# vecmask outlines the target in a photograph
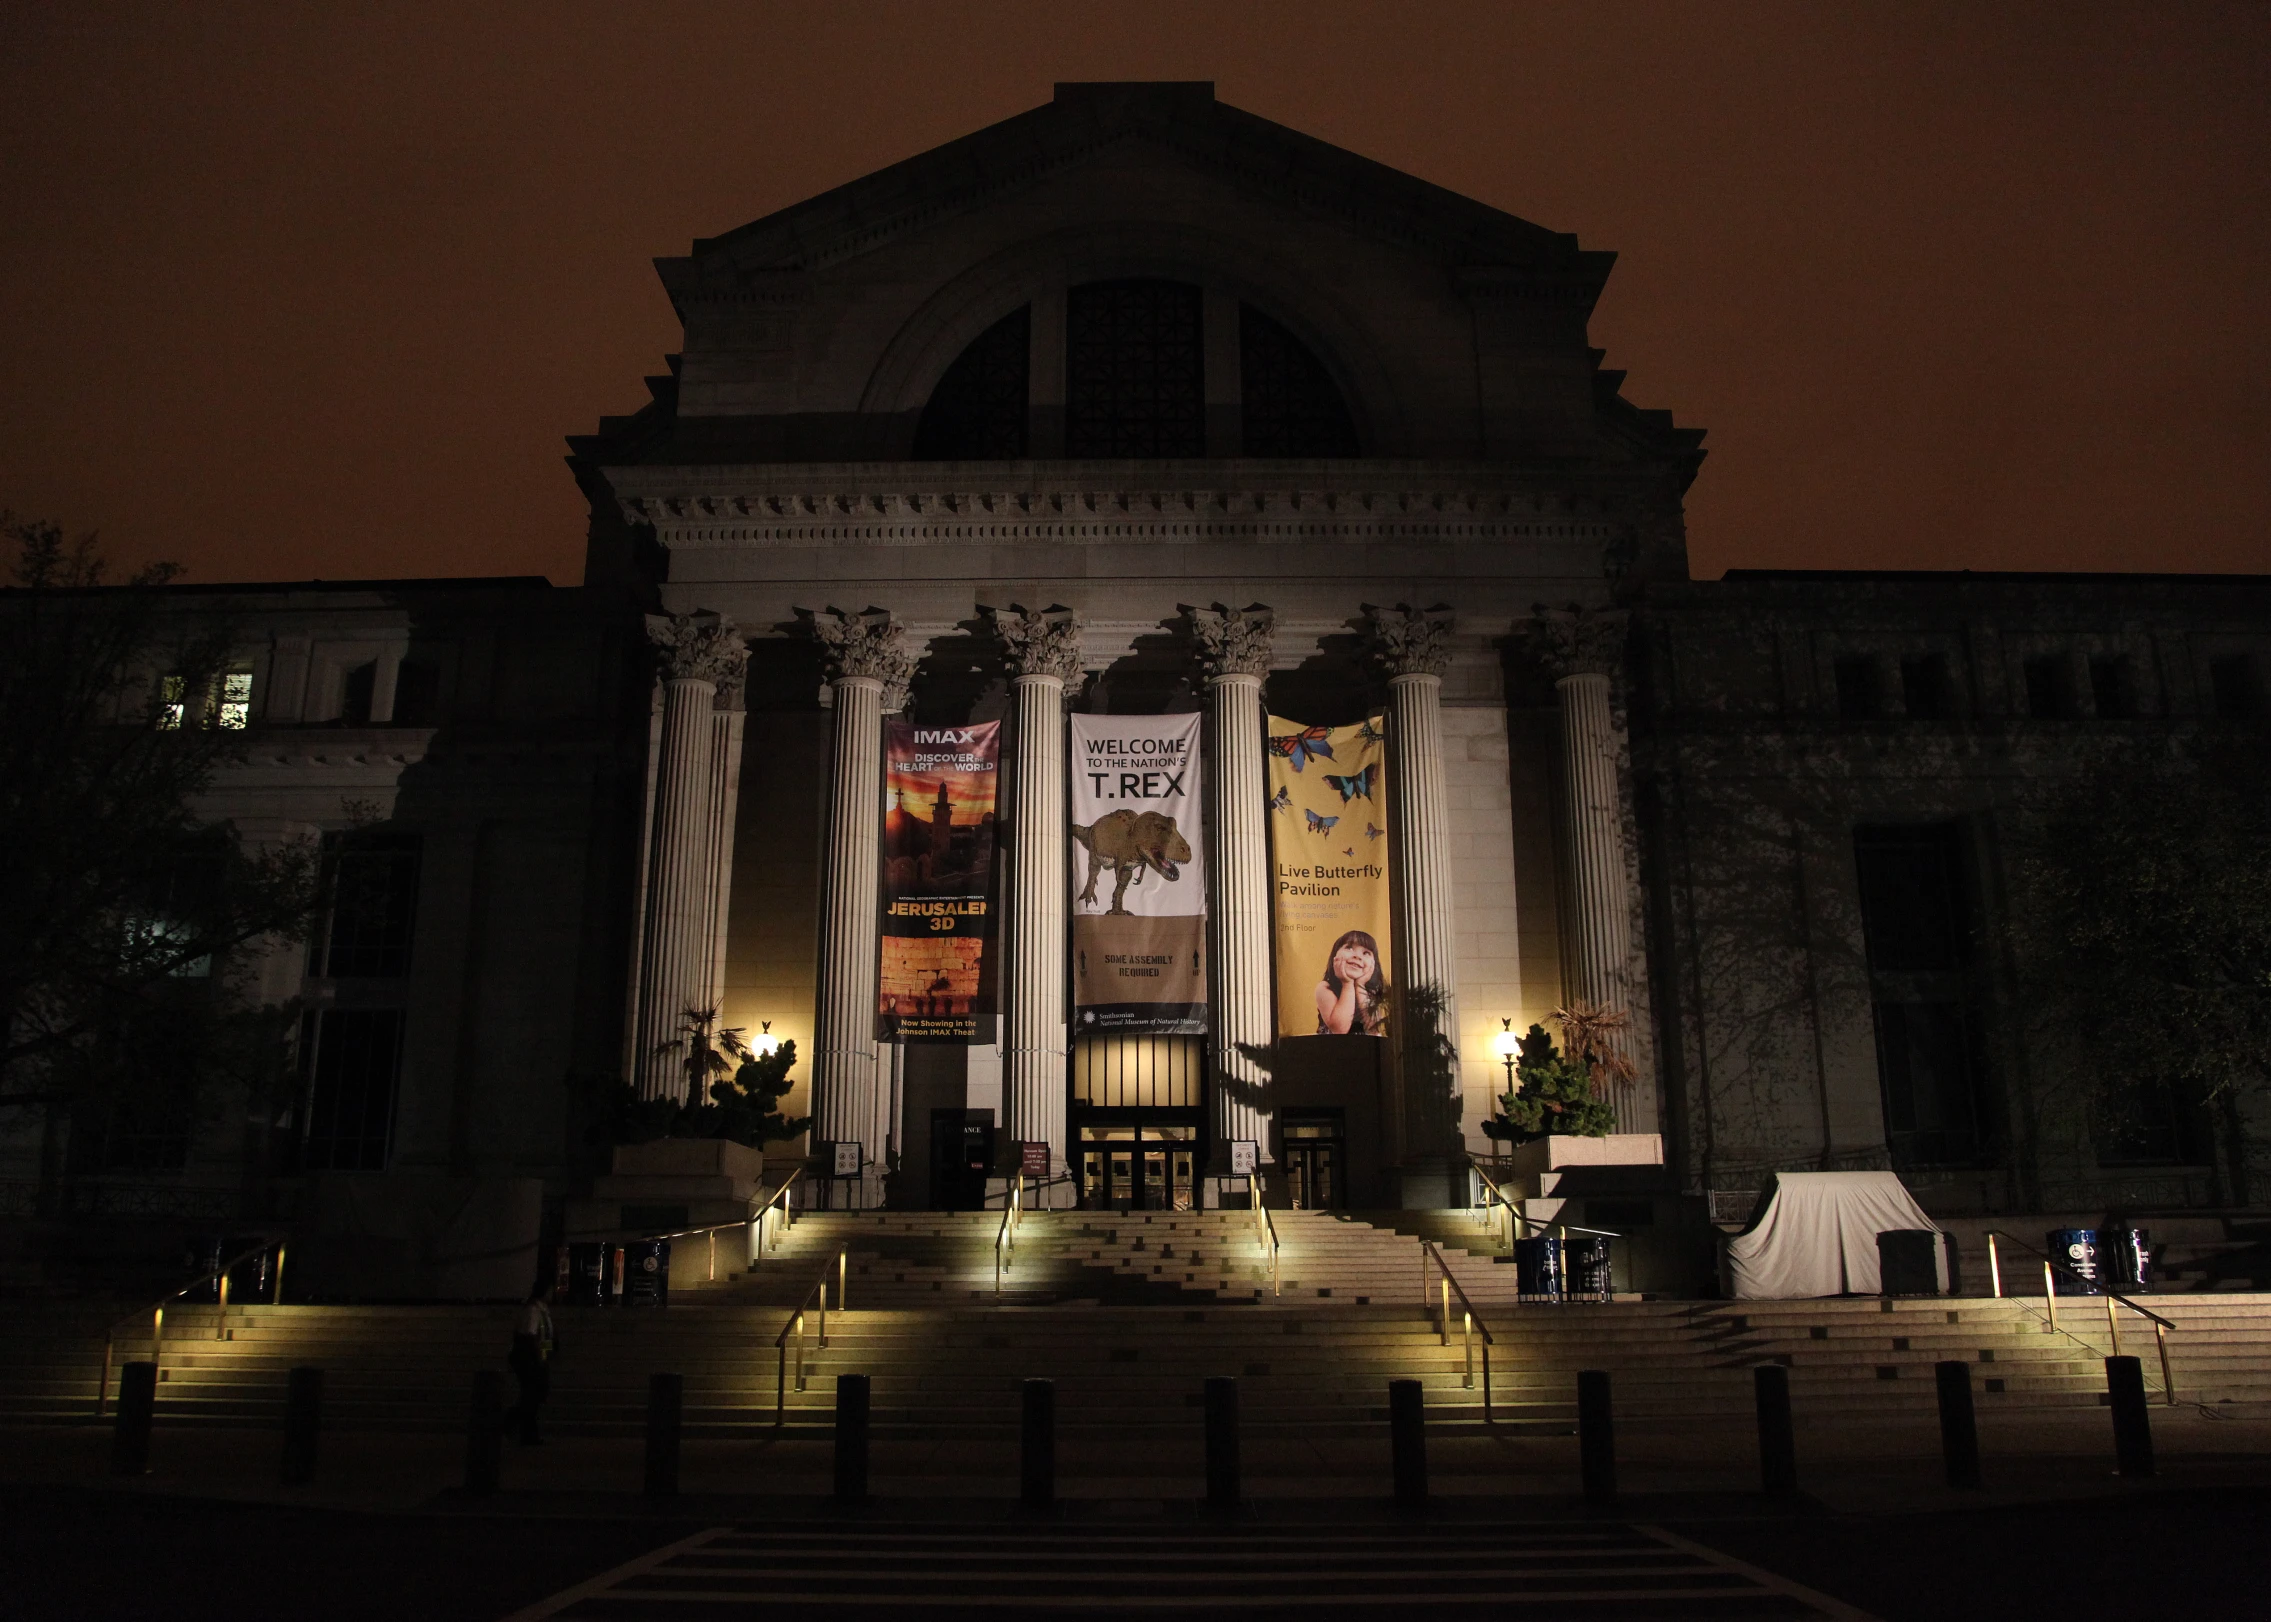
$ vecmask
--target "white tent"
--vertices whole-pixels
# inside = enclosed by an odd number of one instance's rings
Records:
[[[1729,1241],[1725,1254],[1732,1296],[1747,1299],[1779,1299],[1879,1293],[1878,1232],[1903,1229],[1940,1231],[1893,1172],[1778,1173],[1770,1202],[1749,1228]],[[1939,1286],[1947,1287],[1947,1257],[1944,1243],[1937,1247]]]

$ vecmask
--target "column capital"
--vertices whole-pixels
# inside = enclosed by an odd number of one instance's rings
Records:
[[[888,713],[903,707],[919,656],[907,646],[906,628],[886,610],[872,606],[854,615],[835,608],[805,615],[811,633],[822,649],[827,676],[831,684],[863,679],[877,681],[882,689],[882,709]]]
[[[1074,612],[1059,605],[1033,612],[1013,603],[1008,610],[984,609],[1002,645],[1013,677],[1056,677],[1069,693],[1077,684],[1083,668],[1082,624]]]
[[[1390,680],[1406,676],[1442,676],[1449,667],[1453,611],[1445,604],[1417,610],[1401,603],[1388,608],[1363,605],[1370,658]]]
[[[1219,603],[1207,608],[1184,607],[1203,672],[1211,682],[1233,676],[1266,677],[1274,648],[1274,610],[1259,602],[1235,611]]]
[[[683,615],[646,615],[645,631],[664,680],[700,680],[737,694],[745,678],[748,650],[734,622],[713,612],[699,611]]]
[[[1546,665],[1560,678],[1584,674],[1614,675],[1623,665],[1629,616],[1622,610],[1597,610],[1574,604],[1559,606],[1537,604],[1530,620],[1517,626]]]

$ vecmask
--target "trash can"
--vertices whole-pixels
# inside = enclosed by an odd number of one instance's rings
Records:
[[[2121,1227],[2099,1231],[2099,1248],[2101,1255],[2109,1262],[2113,1286],[2122,1290],[2136,1292],[2150,1291],[2152,1287],[2152,1264],[2148,1229]]]
[[[603,1306],[611,1303],[613,1293],[610,1260],[611,1245],[603,1242],[574,1242],[567,1247],[570,1275],[568,1297],[570,1304],[580,1306]]]
[[[1563,1291],[1563,1241],[1557,1237],[1541,1236],[1516,1240],[1514,1247],[1518,1294],[1521,1298],[1560,1301]]]
[[[624,1253],[622,1306],[630,1307],[662,1307],[667,1305],[671,1245],[668,1240],[641,1240],[628,1242],[622,1248]]]
[[[2052,1269],[2055,1292],[2060,1295],[2095,1295],[2103,1292],[2098,1261],[2097,1231],[2088,1229],[2050,1230],[2046,1235],[2046,1246],[2053,1260],[2064,1265]]]
[[[1566,1294],[1569,1299],[1608,1301],[1613,1297],[1611,1238],[1606,1235],[1585,1235],[1564,1241],[1563,1258]]]
[[[229,1296],[232,1306],[269,1301],[273,1278],[274,1248],[271,1244],[229,1270]],[[195,1240],[184,1257],[185,1268],[200,1271],[216,1271],[223,1262],[265,1242],[266,1235],[204,1235]],[[219,1280],[210,1278],[182,1298],[188,1301],[211,1303],[219,1301]]]
[[[1880,1267],[1880,1293],[1886,1296],[1935,1296],[1940,1293],[1938,1259],[1940,1234],[1932,1230],[1906,1229],[1880,1231],[1875,1235]]]

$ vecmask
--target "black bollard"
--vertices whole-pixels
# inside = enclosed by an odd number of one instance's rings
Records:
[[[296,1366],[288,1372],[283,1445],[279,1480],[286,1485],[303,1485],[315,1480],[324,1372],[317,1366]]]
[[[647,1497],[670,1498],[678,1494],[683,1412],[683,1377],[675,1373],[655,1373],[650,1376],[646,1415],[644,1492]]]
[[[115,1419],[111,1474],[136,1477],[147,1472],[154,1412],[157,1363],[143,1361],[126,1363],[122,1368]]]
[[[835,1418],[834,1495],[839,1504],[864,1504],[868,1495],[870,1377],[863,1374],[844,1374],[837,1377]]]
[[[1392,1464],[1395,1502],[1402,1508],[1417,1508],[1426,1505],[1429,1495],[1424,1426],[1424,1389],[1421,1381],[1405,1379],[1389,1381]]]
[[[1210,1507],[1219,1510],[1234,1510],[1241,1497],[1241,1470],[1238,1401],[1238,1381],[1232,1376],[1207,1377],[1204,1390],[1207,1499]]]
[[[2150,1477],[2156,1474],[2148,1406],[2140,1361],[2136,1357],[2110,1356],[2105,1359],[2107,1385],[2115,1435],[2118,1471],[2124,1477]]]
[[[484,1496],[497,1490],[500,1472],[504,1406],[502,1373],[485,1371],[474,1374],[468,1422],[464,1488],[469,1495]]]
[[[1053,1506],[1055,1493],[1055,1409],[1053,1380],[1029,1377],[1022,1384],[1021,1444],[1021,1502],[1029,1509],[1046,1509]]]
[[[1618,1495],[1610,1376],[1605,1370],[1578,1373],[1578,1402],[1581,1475],[1584,1497],[1588,1503],[1598,1506],[1613,1505]]]
[[[1760,1365],[1754,1369],[1754,1390],[1759,1447],[1762,1491],[1769,1496],[1786,1497],[1798,1493],[1793,1426],[1787,1369],[1781,1365]]]
[[[1980,1457],[1968,1362],[1949,1360],[1936,1363],[1936,1380],[1947,1484],[1955,1488],[1975,1488],[1981,1484]]]

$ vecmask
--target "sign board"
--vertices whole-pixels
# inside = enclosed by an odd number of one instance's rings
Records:
[[[1234,1140],[1229,1143],[1231,1171],[1233,1175],[1249,1176],[1255,1173],[1259,1150],[1256,1142],[1249,1140]]]
[[[832,1143],[832,1175],[838,1177],[855,1177],[860,1174],[862,1165],[862,1144],[855,1140]]]
[[[1050,1175],[1050,1145],[1046,1142],[1020,1142],[1020,1175],[1027,1177],[1046,1178]]]

